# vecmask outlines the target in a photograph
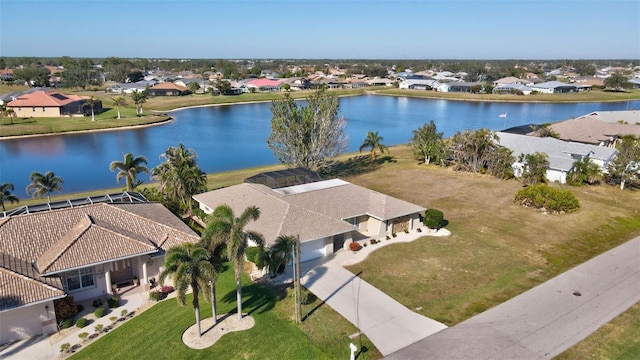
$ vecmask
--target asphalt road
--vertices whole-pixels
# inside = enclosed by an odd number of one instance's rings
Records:
[[[549,359],[568,349],[623,312],[640,300],[640,236],[558,276],[502,304],[459,324],[422,339],[386,357],[391,360],[436,359]]]

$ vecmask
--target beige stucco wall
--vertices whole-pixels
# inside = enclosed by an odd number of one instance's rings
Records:
[[[380,236],[385,234],[386,230],[386,225],[384,221],[379,221],[381,220],[371,217],[369,217],[367,221],[367,226],[368,230],[367,234],[372,237]]]
[[[16,107],[12,107],[16,114],[16,117],[21,117],[25,118],[32,117],[60,117],[60,109],[57,107]]]
[[[0,312],[0,344],[4,344],[10,342],[42,334],[49,334],[56,331],[55,310],[54,311],[53,301],[46,301],[46,302],[7,311]]]

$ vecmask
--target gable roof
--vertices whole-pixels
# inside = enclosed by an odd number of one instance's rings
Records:
[[[14,100],[8,103],[7,106],[12,107],[60,107],[77,101],[84,100],[83,97],[76,95],[69,95],[56,92],[36,91],[34,92],[20,95]]]
[[[268,86],[277,87],[281,85],[282,85],[283,81],[279,79],[260,78],[258,79],[253,79],[249,81],[246,82],[247,85],[252,85],[258,87],[270,87]]]

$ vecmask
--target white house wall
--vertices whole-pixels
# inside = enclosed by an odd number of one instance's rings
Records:
[[[49,335],[57,330],[53,301],[49,301],[12,310],[0,312],[0,345],[18,340],[44,334]]]
[[[321,238],[323,239],[319,239],[308,241],[302,242],[300,245],[301,258],[301,262],[312,260],[318,258],[325,256],[325,252],[326,238]]]

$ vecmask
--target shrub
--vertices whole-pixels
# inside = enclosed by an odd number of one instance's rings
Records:
[[[159,301],[164,299],[167,295],[167,294],[161,291],[153,291],[149,293],[149,299],[155,301]],[[126,310],[123,310],[125,313],[123,316],[125,316],[126,315]]]
[[[410,232],[408,231],[410,230],[406,229],[403,231],[407,234]]]
[[[86,340],[89,335],[89,333],[87,332],[83,332],[79,334],[78,333],[78,337],[84,341],[86,341]]]
[[[357,251],[361,248],[360,247],[359,243],[355,242],[353,242],[349,244],[349,249],[352,251]]]
[[[425,213],[423,220],[424,225],[432,229],[440,229],[442,224],[444,220],[444,216],[442,211],[435,209],[428,209]]]
[[[125,309],[124,308],[121,312],[121,317],[125,317],[127,315],[128,311]]]
[[[560,213],[576,211],[580,206],[578,199],[568,190],[554,188],[544,184],[535,184],[522,189],[517,192],[514,200],[524,206],[533,207],[539,209],[544,209],[551,212]]]
[[[79,328],[83,328],[87,326],[88,324],[88,320],[85,318],[81,318],[76,321],[76,326]]]
[[[68,319],[63,320],[60,326],[61,329],[65,329],[70,328],[73,324],[73,320],[72,318],[68,318]]]
[[[93,300],[92,305],[94,308],[98,308],[102,306],[103,304],[103,302],[101,298],[97,298]]]
[[[114,296],[110,298],[109,298],[107,302],[109,308],[115,308],[119,306],[120,304],[120,299],[118,296]]]
[[[368,244],[366,242],[362,245],[365,247],[367,247]]]
[[[394,231],[394,233],[392,233],[392,237],[395,237],[393,238],[397,237],[397,235]]]
[[[422,232],[421,228],[417,228],[416,231],[420,233]]]
[[[98,333],[102,332],[104,326],[101,324],[99,324],[94,327],[95,332]]]
[[[388,235],[386,235],[386,240],[390,240],[390,236]]]
[[[94,313],[94,315],[97,317],[95,318],[100,318],[106,315],[106,309],[102,307],[96,309]]]
[[[247,247],[246,252],[246,256],[248,261],[255,263],[259,262],[258,261],[259,255],[259,251],[258,247]]]
[[[108,319],[113,323],[117,322],[118,318],[117,316],[112,316]]]
[[[71,346],[70,343],[64,343],[60,345],[60,351],[63,352],[68,352]]]
[[[56,317],[59,319],[66,319],[73,318],[78,312],[77,305],[76,305],[72,296],[67,296],[67,297],[60,299],[54,301],[54,306]]]

